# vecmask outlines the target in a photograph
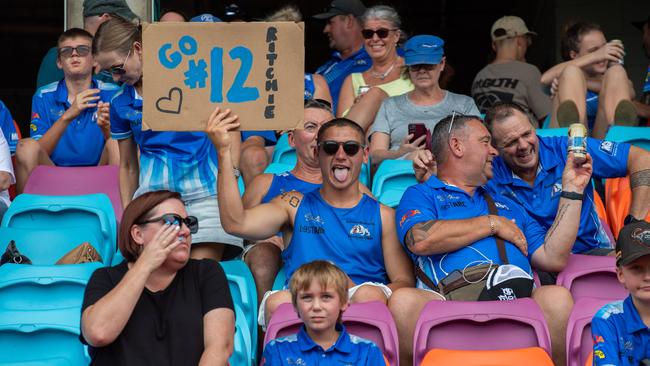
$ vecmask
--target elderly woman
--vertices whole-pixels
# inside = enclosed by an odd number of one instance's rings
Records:
[[[337,117],[344,116],[355,121],[366,130],[373,122],[378,109],[382,101],[388,96],[396,96],[407,92],[413,89],[413,85],[409,79],[404,77],[401,72],[405,60],[397,54],[397,49],[401,36],[401,21],[395,9],[389,6],[380,5],[369,8],[362,17],[363,28],[362,33],[365,40],[365,48],[372,60],[372,67],[363,73],[352,73],[345,79],[340,92],[337,110]]]
[[[372,165],[376,167],[385,159],[392,159],[409,158],[408,154],[425,146],[425,134],[412,141],[414,136],[408,133],[408,124],[413,123],[423,123],[430,131],[443,118],[455,111],[460,114],[479,115],[480,113],[472,98],[447,91],[441,88],[439,84],[440,76],[445,67],[444,47],[444,41],[438,37],[431,35],[417,35],[408,40],[404,47],[405,65],[404,75],[412,82],[415,88],[408,93],[388,98],[382,103],[370,132],[370,153]]]
[[[119,232],[118,246],[125,260],[117,266],[98,269],[91,277],[87,286],[82,307],[81,330],[84,341],[90,345],[90,354],[95,365],[226,365],[233,349],[234,323],[233,304],[224,272],[218,264],[211,260],[195,260],[189,258],[191,235],[199,229],[196,217],[188,216],[179,193],[167,191],[152,191],[142,195],[131,202],[124,212]]]

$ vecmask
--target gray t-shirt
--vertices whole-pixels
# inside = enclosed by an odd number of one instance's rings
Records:
[[[532,113],[539,121],[551,112],[552,104],[550,97],[543,92],[543,87],[540,81],[541,77],[539,69],[533,65],[518,61],[512,61],[505,63],[493,63],[486,66],[477,74],[473,82],[471,92],[473,97],[482,113],[484,113],[497,102],[516,102]]]
[[[408,97],[409,93],[407,93],[385,99],[381,105],[374,122],[370,129],[370,133],[381,132],[388,134],[390,137],[390,150],[395,150],[399,149],[401,142],[408,134],[408,124],[413,123],[424,123],[431,132],[436,124],[442,119],[449,115],[454,111],[461,114],[478,116],[480,113],[472,98],[467,96],[445,91],[445,95],[441,102],[434,105],[422,106],[412,103]]]

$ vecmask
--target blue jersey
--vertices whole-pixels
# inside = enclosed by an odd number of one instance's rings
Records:
[[[0,102],[0,127],[8,144],[11,155],[14,155],[17,143],[19,139],[18,133],[15,127],[14,120],[9,110],[1,100]]]
[[[380,210],[380,204],[372,198],[364,194],[359,203],[353,208],[336,208],[331,206],[324,201],[319,191],[315,190],[304,195],[295,215],[293,235],[289,244],[282,254],[286,276],[288,280],[296,269],[303,264],[316,260],[330,260],[340,267],[352,280],[356,284],[367,282],[387,283],[387,276],[385,268],[382,247],[382,230]]]
[[[592,92],[594,91],[587,90],[586,99],[586,111],[589,131],[592,131],[594,126],[596,117],[598,110],[599,97],[598,93]]]
[[[265,347],[261,364],[265,366],[291,366],[296,365],[345,366],[380,366],[385,364],[382,352],[373,342],[348,333],[343,325],[339,324],[335,327],[340,331],[338,339],[329,349],[325,350],[311,339],[303,326],[298,333],[270,341]]]
[[[97,124],[97,108],[86,108],[74,120],[69,123],[50,156],[51,160],[58,166],[90,166],[98,164],[104,147],[105,139],[101,129]],[[33,139],[38,140],[46,133],[71,105],[68,101],[68,90],[64,79],[57,82],[52,83],[38,89],[32,100],[32,113],[30,127],[30,134]],[[93,78],[90,87],[100,89],[99,100],[105,102],[109,102],[119,88],[113,84],[109,84],[98,81]]]
[[[591,325],[591,331],[593,339],[593,365],[598,366],[612,365],[623,366],[637,366],[650,364],[650,329],[643,323],[630,295],[623,301],[619,301],[608,304],[599,310],[593,318]]]
[[[555,219],[562,189],[562,175],[566,162],[568,137],[539,137],[539,168],[533,187],[515,175],[507,166],[502,158],[496,156],[493,161],[493,167],[494,177],[487,183],[490,189],[519,203],[544,229],[549,229]],[[587,149],[593,160],[593,178],[605,178],[625,176],[630,145],[587,138]],[[596,212],[592,185],[588,184],[584,191],[585,197],[582,204],[579,229],[573,249],[573,253],[582,253],[595,248],[608,248],[612,246]]]
[[[137,94],[133,86],[125,84],[120,92],[116,94],[111,103],[111,133],[113,138],[119,140],[132,137],[139,147],[140,159],[139,189],[134,193],[136,197],[146,192],[163,189],[179,192],[185,200],[199,199],[216,194],[217,159],[216,150],[204,132],[179,132],[142,130],[142,97]]]
[[[415,224],[432,220],[456,220],[473,218],[489,214],[489,209],[483,195],[486,187],[478,187],[472,197],[461,189],[454,186],[445,184],[433,175],[428,181],[408,188],[405,192],[396,211],[396,216],[398,235],[400,240],[416,264],[436,283],[454,270],[462,270],[466,267],[480,264],[493,263],[501,264],[495,238],[491,236],[479,240],[456,251],[426,256],[421,256],[411,252],[404,242],[405,235]],[[533,253],[543,245],[545,230],[530,217],[522,207],[504,196],[492,194],[493,199],[498,210],[499,215],[514,221],[524,234],[528,244],[528,257],[524,256],[518,248],[510,242],[504,241],[509,262],[521,268],[531,274],[530,259]],[[420,288],[427,288],[419,279],[417,285]]]
[[[334,52],[330,60],[316,70],[316,73],[320,74],[325,78],[331,93],[333,104],[333,112],[336,113],[336,109],[339,97],[341,87],[346,77],[351,74],[366,71],[371,67],[372,61],[370,57],[363,46],[361,49],[346,59],[342,59],[339,52]]]
[[[313,78],[313,74],[304,73],[304,85],[305,83],[304,98],[305,100],[314,99],[315,91],[315,84]]]
[[[277,196],[290,191],[297,191],[304,194],[319,189],[321,184],[312,183],[304,181],[296,177],[289,171],[285,172],[273,174],[272,182],[266,194],[262,199],[261,203],[267,203]]]

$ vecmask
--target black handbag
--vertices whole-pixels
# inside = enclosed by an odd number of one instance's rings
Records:
[[[0,258],[0,265],[7,263],[24,264],[32,264],[31,260],[26,256],[21,254],[17,248],[14,240],[11,240],[8,245],[5,252]]]

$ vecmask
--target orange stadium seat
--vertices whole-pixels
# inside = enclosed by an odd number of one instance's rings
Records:
[[[605,196],[607,211],[609,225],[615,238],[617,238],[620,231],[624,225],[623,223],[625,218],[628,214],[631,203],[631,192],[629,180],[629,176],[626,177],[606,179],[605,184]],[[646,216],[646,220],[650,220],[650,213]]]
[[[428,352],[420,365],[423,366],[442,366],[446,365],[461,366],[511,366],[517,366],[521,365],[532,366],[552,366],[553,363],[546,351],[539,347],[526,348],[506,350],[482,350],[478,351],[472,350],[459,350],[433,349]]]

